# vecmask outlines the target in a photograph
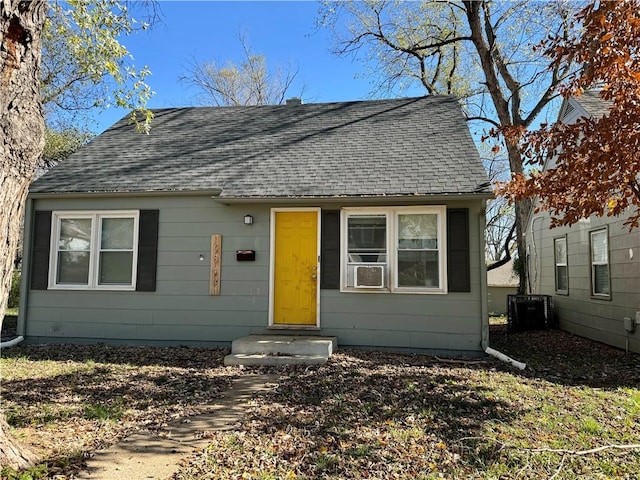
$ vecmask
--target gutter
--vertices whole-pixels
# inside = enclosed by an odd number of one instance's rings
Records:
[[[221,193],[223,189],[217,189],[195,190],[161,190],[133,192],[129,191],[115,192],[117,191],[109,192],[105,191],[87,192],[33,192],[29,194],[29,198],[34,199],[61,199],[84,198],[95,198],[150,197],[165,196],[205,196],[218,197]]]
[[[293,202],[313,205],[334,203],[339,204],[347,204],[351,203],[376,205],[419,204],[438,202],[465,201],[480,199],[484,200],[496,198],[492,193],[440,193],[438,194],[405,194],[357,195],[330,195],[270,196],[226,196],[216,195],[212,196],[216,202],[227,204],[285,204]]]

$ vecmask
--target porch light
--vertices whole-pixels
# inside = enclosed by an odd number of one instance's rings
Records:
[[[253,223],[253,216],[249,214],[248,214],[244,216],[244,224],[247,225],[252,225]]]

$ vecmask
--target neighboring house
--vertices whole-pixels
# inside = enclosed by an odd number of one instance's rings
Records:
[[[23,301],[18,332],[31,342],[96,342],[150,344],[226,345],[234,339],[254,332],[315,333],[337,337],[340,345],[478,352],[486,346],[488,333],[483,235],[485,201],[492,196],[487,178],[458,103],[452,96],[282,106],[156,109],[150,135],[137,134],[124,118],[33,184],[27,209]]]
[[[580,221],[570,227],[549,228],[549,215],[543,212],[531,216],[527,229],[528,271],[529,287],[531,293],[552,295],[556,317],[562,329],[618,347],[640,352],[640,325],[633,325],[640,311],[640,234],[637,230],[632,232],[624,225],[625,217],[592,217]],[[590,91],[579,97],[566,99],[560,111],[560,121],[571,123],[584,116],[601,116],[607,111],[607,103],[599,99],[598,92]],[[546,168],[554,165],[551,158]]]
[[[518,276],[514,270],[513,259],[505,264],[497,268],[487,271],[488,298],[488,310],[490,314],[501,315],[507,315],[507,296],[517,294],[519,282]]]

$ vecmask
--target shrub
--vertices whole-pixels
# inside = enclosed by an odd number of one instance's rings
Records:
[[[16,308],[19,306],[21,277],[20,272],[14,271],[13,273],[11,287],[8,299],[8,308]]]

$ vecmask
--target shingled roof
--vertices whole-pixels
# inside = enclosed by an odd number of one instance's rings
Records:
[[[30,192],[41,194],[52,193],[191,191],[221,189],[221,198],[441,195],[473,193],[485,196],[490,192],[485,172],[458,103],[453,97],[437,96],[417,98],[317,104],[238,107],[198,107],[155,110],[150,135],[138,134],[125,117],[34,183]]]
[[[612,102],[603,100],[600,96],[600,90],[590,90],[588,91],[584,91],[583,94],[574,98],[577,103],[584,108],[589,115],[595,118],[598,118],[606,114],[612,105]]]

